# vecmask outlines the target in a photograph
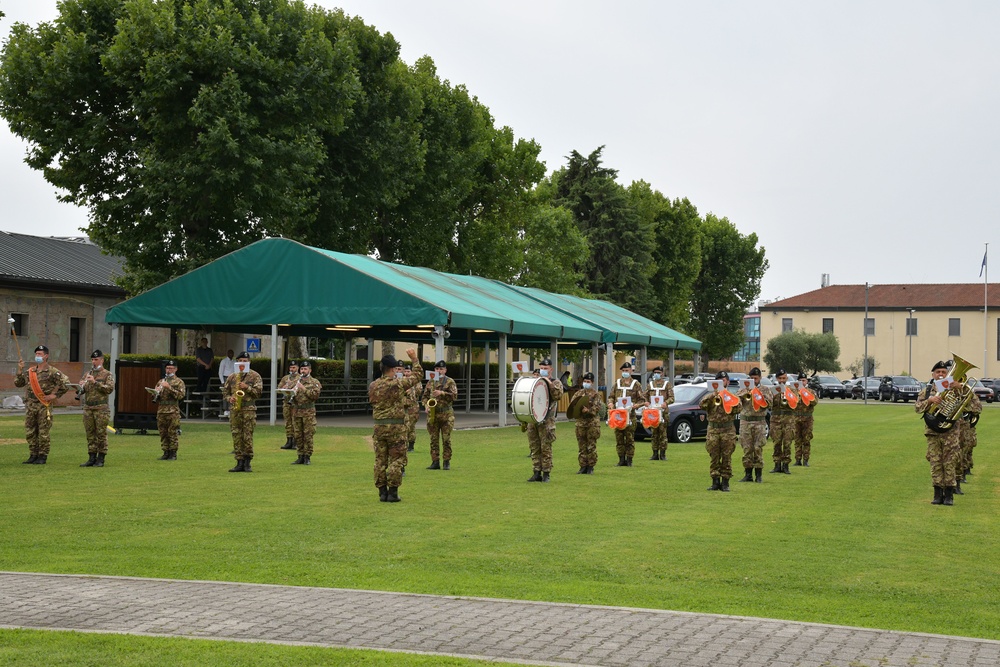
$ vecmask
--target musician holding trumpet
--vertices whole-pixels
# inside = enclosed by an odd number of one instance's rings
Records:
[[[242,351],[235,359],[235,372],[229,375],[222,390],[223,400],[228,403],[230,416],[230,425],[236,464],[229,472],[252,472],[251,462],[253,458],[253,435],[256,423],[256,402],[263,390],[262,376],[250,368],[250,361],[248,353]]]
[[[744,453],[742,461],[746,473],[739,481],[762,483],[763,449],[766,439],[766,414],[771,405],[773,398],[770,390],[760,385],[762,373],[758,366],[750,369],[749,378],[750,386],[743,387],[736,394],[742,400],[741,420],[739,441]]]
[[[177,460],[177,452],[179,445],[178,433],[180,426],[180,416],[179,401],[185,396],[186,390],[185,382],[176,376],[177,366],[175,360],[164,360],[164,377],[154,386],[154,400],[157,404],[157,427],[160,436],[162,455],[158,460]]]
[[[729,379],[727,372],[719,371],[714,381],[707,381],[713,389],[702,398],[699,406],[707,412],[708,426],[706,440],[706,449],[710,457],[710,470],[712,484],[707,490],[728,492],[732,469],[731,458],[736,446],[735,417],[742,411],[742,401],[728,391]]]
[[[107,432],[110,419],[109,396],[114,391],[115,379],[112,373],[103,367],[104,356],[102,351],[98,349],[91,354],[91,367],[81,380],[78,392],[83,408],[83,421],[87,440],[88,460],[79,467],[104,467],[108,446]]]
[[[296,449],[294,436],[293,409],[292,399],[295,395],[288,392],[283,393],[284,400],[282,410],[286,438],[286,442],[280,449],[287,450]],[[298,382],[299,374],[299,367],[298,362],[291,359],[288,363],[289,372],[279,381],[278,389],[287,390],[292,390]]]
[[[50,448],[50,432],[52,423],[51,404],[69,390],[69,379],[57,369],[48,365],[49,349],[44,345],[38,345],[35,349],[35,366],[28,368],[26,373],[24,361],[19,358],[14,383],[15,387],[28,387],[24,395],[25,409],[25,431],[30,455],[24,464],[46,464]]]

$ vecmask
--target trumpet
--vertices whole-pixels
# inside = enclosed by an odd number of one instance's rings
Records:
[[[713,404],[717,407],[721,405],[722,405],[723,400],[720,393],[716,393],[713,399]]]
[[[91,372],[89,370],[81,379],[78,384],[76,390],[76,395],[75,400],[82,400],[82,399],[86,392],[86,388],[85,386],[89,377],[90,381],[94,379]]]

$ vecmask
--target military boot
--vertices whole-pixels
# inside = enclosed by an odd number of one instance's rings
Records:
[[[98,453],[97,458],[94,464],[94,467],[104,467],[105,461],[106,453]]]
[[[619,456],[619,461],[616,465],[616,466],[621,467],[623,467],[627,465],[625,456]]]
[[[785,474],[791,474],[789,470],[789,464],[790,463],[786,462],[782,464],[782,472]]]
[[[588,468],[587,466],[581,466],[577,474],[587,474]]]
[[[529,482],[542,482],[542,474],[540,470],[534,470],[532,477],[527,480]]]
[[[252,472],[251,464],[252,456],[246,456],[243,460],[243,471],[248,473]]]
[[[952,506],[954,503],[953,497],[954,487],[944,487],[944,492],[943,505]]]
[[[961,480],[958,478],[956,478],[956,483],[954,489],[954,493],[960,495],[964,495],[964,493],[961,488]]]
[[[542,473],[542,477],[541,481],[544,482],[549,482],[550,480],[550,471],[546,471]]]
[[[712,479],[712,485],[705,490],[716,491],[721,489],[721,478],[714,476],[710,479]]]
[[[157,460],[167,461],[165,460],[170,460],[170,452],[166,450],[164,450],[162,456]]]
[[[626,466],[628,467],[632,467],[633,465],[633,458],[631,457],[627,457],[626,460]]]
[[[586,474],[593,474],[594,472],[594,466],[587,466],[586,470]]]
[[[755,482],[758,483],[762,483],[762,467],[757,467],[759,468],[754,468],[755,478]]]
[[[662,461],[666,461],[666,450],[660,450],[659,455],[659,459]]]
[[[46,464],[47,460],[47,455],[39,454],[33,464],[39,465],[43,465]]]
[[[380,502],[387,502],[388,496],[388,489],[386,486],[378,487],[379,494],[379,498]]]
[[[441,469],[440,462],[437,460],[433,460],[435,461],[432,461],[431,465],[426,468],[429,470],[437,470]]]
[[[408,444],[407,451],[410,452],[414,451],[415,445],[415,441],[409,441]]]
[[[31,453],[28,459],[22,462],[24,464],[34,464],[38,456],[37,454]]]
[[[779,473],[783,472],[782,468],[782,464],[776,461],[775,460],[774,468],[770,471],[768,472],[773,473]]]
[[[939,505],[943,503],[944,495],[943,491],[943,487],[938,486],[934,486],[934,497],[931,504]]]
[[[729,479],[727,478],[723,478],[722,477],[720,490],[724,492],[728,492],[730,491],[729,484]]]
[[[753,468],[745,468],[745,473],[744,477],[739,480],[739,482],[753,482]]]
[[[443,461],[442,468],[444,470],[450,470],[450,461],[445,460],[447,461]]]
[[[808,458],[804,458],[803,461],[803,466],[805,467],[809,467],[809,460]]]
[[[228,471],[232,473],[243,472],[244,468],[244,459],[237,459],[236,465]]]
[[[294,465],[299,465],[303,464],[304,460],[304,455],[299,455],[296,460],[291,464]]]
[[[801,458],[796,458],[795,461],[794,465],[797,466],[802,466],[802,462]]]
[[[96,464],[97,455],[96,453],[90,453],[87,461],[78,467],[92,467]]]
[[[655,461],[660,460],[659,458],[659,454],[658,450],[653,450],[652,455],[649,460],[651,460]]]
[[[386,502],[394,503],[395,502],[400,502],[401,500],[398,495],[398,487],[391,487],[387,487],[387,497]]]
[[[169,459],[167,460],[177,460],[177,451],[176,449],[169,451]]]
[[[311,465],[311,455],[303,455],[302,465]]]
[[[286,437],[286,443],[280,447],[283,450],[290,450],[296,448],[293,437]]]

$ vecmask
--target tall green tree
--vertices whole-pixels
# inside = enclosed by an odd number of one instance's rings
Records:
[[[522,240],[523,263],[519,272],[513,279],[514,284],[543,289],[549,291],[586,297],[590,295],[581,287],[583,276],[578,267],[583,266],[589,257],[589,248],[586,238],[577,227],[573,214],[567,209],[552,205],[552,183],[546,180],[535,189],[532,204],[526,212]]]
[[[790,373],[802,371],[811,374],[823,372],[837,372],[841,370],[839,360],[840,350],[839,341],[833,333],[810,333],[800,330],[796,330],[783,333],[770,339],[762,360],[772,372],[781,367]]]
[[[702,255],[700,271],[691,295],[691,334],[703,342],[702,355],[710,359],[727,358],[740,348],[744,339],[743,318],[748,309],[759,296],[762,277],[769,264],[755,234],[742,235],[728,219],[707,214],[702,227]]]

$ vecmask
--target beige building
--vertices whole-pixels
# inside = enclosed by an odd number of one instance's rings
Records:
[[[808,333],[833,333],[839,339],[841,372],[835,374],[843,379],[851,377],[850,366],[864,358],[867,342],[867,353],[876,361],[875,375],[911,374],[919,378],[929,376],[932,365],[938,360],[951,358],[953,352],[979,367],[972,374],[977,377],[1000,377],[1000,357],[997,350],[1000,337],[1000,284],[980,284],[963,284],[869,285],[833,285],[760,306],[760,336],[762,357],[770,339],[786,331],[802,330]],[[866,303],[868,321],[865,327]]]

